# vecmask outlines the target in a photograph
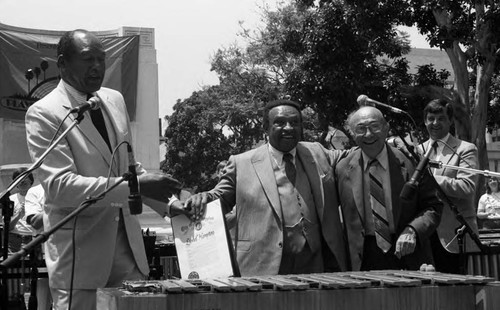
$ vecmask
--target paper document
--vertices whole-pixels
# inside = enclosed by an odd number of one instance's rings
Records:
[[[219,199],[207,204],[205,216],[200,222],[193,222],[183,215],[179,215],[172,218],[171,222],[177,254],[182,279],[213,278],[231,277],[233,273],[227,237],[224,222],[224,218]]]

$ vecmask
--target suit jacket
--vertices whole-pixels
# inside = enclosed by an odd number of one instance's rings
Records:
[[[399,197],[403,186],[411,177],[414,171],[414,166],[408,158],[395,148],[387,146],[389,167],[391,183],[392,215],[394,219],[395,231],[393,246],[406,226],[410,226],[417,232],[417,247],[413,253],[402,258],[407,266],[412,269],[418,269],[422,263],[432,263],[432,256],[430,246],[429,237],[435,230],[439,222],[443,206],[437,196],[436,190],[432,187],[430,182],[421,182],[417,193],[411,201],[405,201]],[[364,219],[363,166],[362,150],[358,148],[336,166],[335,173],[338,179],[339,196],[347,237],[349,249],[350,268],[355,271],[360,270],[363,257],[363,249],[365,234],[363,223]]]
[[[282,255],[283,235],[283,221],[278,190],[267,144],[255,149],[229,158],[225,174],[215,188],[209,192],[210,201],[220,197],[225,212],[229,212],[235,204],[237,219],[235,245],[237,262],[242,276],[257,275],[269,275],[278,274]],[[346,269],[345,251],[335,186],[331,164],[335,163],[343,153],[338,151],[330,152],[317,143],[300,142],[297,146],[297,156],[301,161],[310,183],[318,218],[314,220],[313,224],[320,225],[324,240],[328,246],[327,250],[334,254],[336,262],[341,270]],[[315,247],[322,242],[319,240],[310,247]]]
[[[443,192],[457,209],[477,235],[478,229],[476,214],[475,192],[476,188],[477,176],[469,172],[461,170],[457,170],[444,167],[435,171],[434,177]],[[478,151],[474,144],[458,139],[451,134],[440,155],[439,161],[446,165],[476,169],[478,164],[477,155]],[[445,199],[442,200],[447,204],[443,210],[441,222],[437,229],[438,235],[443,247],[451,241],[455,235],[455,230],[461,226],[461,225],[452,209],[448,206]],[[468,251],[476,251],[477,247],[467,233],[466,245]],[[458,244],[455,238],[448,248],[448,251],[455,253],[459,252]],[[429,146],[429,140],[423,143],[426,151]],[[423,153],[421,144],[418,152]]]
[[[110,274],[115,248],[120,208],[123,213],[123,220],[131,249],[141,273],[148,274],[149,270],[146,258],[140,225],[137,217],[131,214],[127,206],[128,188],[127,183],[123,182],[106,194],[104,198],[81,212],[74,228],[74,220],[70,220],[48,238],[45,247],[46,262],[49,275],[50,287],[69,289],[72,261],[72,231],[75,227],[76,251],[74,289],[94,289],[105,286]],[[95,197],[107,188],[107,174],[111,166],[111,176],[120,176],[127,171],[127,153],[124,145],[120,148],[113,164],[111,162],[111,152],[92,122],[87,112],[85,118],[67,134],[47,156],[38,170],[38,176],[46,194],[47,217],[44,222],[45,230],[50,229],[76,208],[89,196]],[[69,94],[61,81],[53,91],[30,107],[26,115],[26,124],[28,147],[32,161],[37,160],[47,148],[57,128],[70,109],[81,104]],[[108,132],[113,131],[118,144],[122,141],[131,141],[131,135],[126,107],[122,96],[119,92],[102,87],[96,94],[102,99],[102,108],[111,120],[111,128],[107,128]],[[73,116],[65,120],[60,133],[73,124]],[[109,187],[115,183],[117,179],[109,181]]]

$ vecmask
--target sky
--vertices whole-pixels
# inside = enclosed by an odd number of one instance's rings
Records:
[[[172,108],[178,99],[186,99],[195,91],[200,90],[202,86],[219,84],[217,77],[210,69],[210,59],[219,48],[227,47],[234,43],[241,43],[242,39],[237,35],[241,28],[239,22],[243,21],[245,27],[253,29],[260,24],[260,8],[264,5],[274,8],[277,0],[139,0],[86,0],[82,1],[66,0],[0,0],[0,23],[18,27],[52,30],[68,30],[82,28],[93,31],[113,30],[125,26],[155,28],[155,44],[158,67],[159,103],[159,117],[169,115],[173,112]],[[428,48],[427,41],[413,29],[405,28],[404,30],[409,33],[413,47]]]

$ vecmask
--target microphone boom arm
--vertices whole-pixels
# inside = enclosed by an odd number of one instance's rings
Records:
[[[444,167],[450,169],[469,172],[476,174],[481,174],[487,177],[495,177],[500,178],[500,173],[487,170],[480,170],[471,168],[454,166],[445,164],[439,161],[435,161],[431,160],[430,162],[429,160],[429,165],[434,168],[438,168],[439,169]]]

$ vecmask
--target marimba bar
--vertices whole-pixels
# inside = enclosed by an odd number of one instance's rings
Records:
[[[128,310],[137,309],[161,309],[170,310],[174,309],[193,310],[213,309],[222,310],[236,309],[240,310],[303,309],[323,310],[330,309],[382,309],[386,310],[441,309],[449,310],[490,309],[500,309],[500,283],[489,277],[448,274],[433,272],[383,270],[385,271],[330,273],[300,275],[270,276],[191,280],[138,281],[124,283],[124,288],[99,289],[97,295],[97,310],[112,309]]]

